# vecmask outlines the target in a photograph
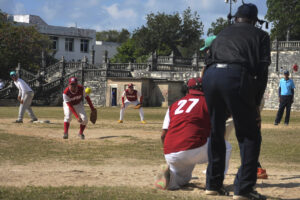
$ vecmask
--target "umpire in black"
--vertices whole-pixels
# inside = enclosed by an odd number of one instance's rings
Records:
[[[235,23],[222,31],[212,43],[210,51],[210,64],[204,74],[203,79],[203,88],[209,111],[212,126],[211,137],[208,147],[209,164],[207,168],[206,187],[206,195],[228,195],[228,193],[223,187],[225,160],[225,143],[224,138],[226,114],[226,109],[228,109],[232,115],[240,150],[241,164],[234,182],[234,194],[233,199],[266,199],[266,197],[256,192],[253,188],[255,186],[257,178],[257,164],[260,151],[261,139],[261,135],[258,123],[260,117],[258,108],[266,87],[268,75],[268,67],[271,61],[270,56],[270,39],[268,34],[255,26],[258,21],[263,22],[257,18],[258,11],[255,5],[250,3],[241,5],[234,16]]]

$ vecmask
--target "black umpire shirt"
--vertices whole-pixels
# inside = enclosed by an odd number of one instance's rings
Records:
[[[259,104],[262,97],[267,83],[268,75],[268,67],[271,63],[270,50],[270,39],[268,33],[250,24],[246,23],[236,23],[228,27],[218,34],[216,39],[213,42],[210,49],[210,56],[209,64],[220,63],[224,63],[228,64],[232,63],[236,64],[240,64],[247,69],[247,70],[251,75],[256,77],[259,83],[259,87],[257,92]]]

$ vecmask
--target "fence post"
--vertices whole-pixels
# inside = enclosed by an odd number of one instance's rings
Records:
[[[61,75],[60,81],[61,89],[62,93],[61,91],[62,94],[64,90],[64,85],[65,73],[66,75],[65,70],[65,60],[63,55],[60,61]]]
[[[86,65],[87,67],[87,59],[85,55],[81,62],[81,78],[82,86],[84,86],[85,76],[85,69],[87,69]]]
[[[21,64],[19,62],[16,69],[16,72],[18,75],[20,79],[22,76],[21,68]]]
[[[172,51],[169,57],[169,61],[171,65],[174,65],[175,63],[175,59],[174,52]]]
[[[198,68],[198,54],[196,51],[194,55],[193,54],[192,67],[193,65],[195,72]]]
[[[279,55],[279,44],[277,39],[277,37],[275,41],[276,43],[276,72],[280,71],[278,69]]]

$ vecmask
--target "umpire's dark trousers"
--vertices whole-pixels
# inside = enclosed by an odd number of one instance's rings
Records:
[[[279,124],[282,118],[285,107],[286,109],[285,124],[288,124],[289,122],[290,117],[290,113],[293,97],[292,95],[282,95],[280,98],[280,103],[279,107],[275,121],[275,123]]]
[[[226,109],[228,109],[232,115],[234,122],[236,132],[236,136],[239,144],[241,160],[241,165],[236,176],[234,183],[234,194],[239,195],[246,194],[253,190],[257,179],[257,164],[260,151],[261,139],[260,129],[258,127],[256,121],[257,111],[255,103],[255,91],[253,79],[239,65],[232,64],[228,65],[222,65],[212,64],[205,72],[203,79],[203,88],[209,111],[211,124],[212,124],[211,137],[208,147],[209,164],[207,169],[206,186],[207,190],[217,190],[222,187],[224,178],[225,160],[225,152],[226,154],[224,135],[225,131]]]

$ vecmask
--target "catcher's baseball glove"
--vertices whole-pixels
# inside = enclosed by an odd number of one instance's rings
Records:
[[[140,103],[135,106],[134,105],[134,109],[139,109],[142,105]]]
[[[95,109],[93,109],[90,114],[90,120],[94,125],[96,123],[97,117],[97,110]]]

